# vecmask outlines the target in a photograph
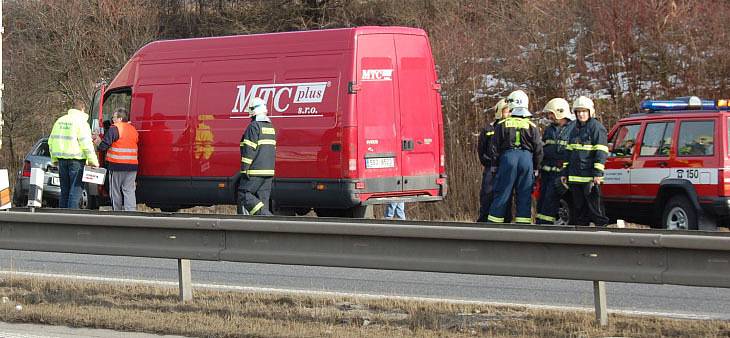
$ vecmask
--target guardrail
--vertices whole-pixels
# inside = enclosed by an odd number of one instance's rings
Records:
[[[606,322],[605,291],[602,281],[718,287],[730,288],[730,233],[677,232],[577,227],[501,226],[468,223],[422,222],[281,217],[243,217],[218,215],[129,213],[44,210],[29,212],[23,208],[0,213],[0,249],[146,257],[179,259],[180,295],[183,300],[192,299],[189,259],[202,260],[384,269],[583,280],[594,280],[597,317],[602,324]]]

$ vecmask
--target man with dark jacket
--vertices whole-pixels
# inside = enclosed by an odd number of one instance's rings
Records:
[[[494,126],[501,120],[510,116],[509,109],[505,99],[500,99],[494,107],[495,119],[493,123],[487,125],[480,132],[478,140],[478,146],[477,151],[479,159],[483,167],[483,172],[482,183],[480,191],[480,203],[479,214],[477,222],[487,222],[488,212],[494,196],[494,178],[496,174],[497,164],[497,160],[492,158],[495,152],[491,149],[493,146]],[[511,203],[507,211],[511,216]]]
[[[604,126],[594,118],[595,114],[594,103],[589,97],[581,96],[574,101],[572,109],[576,116],[577,120],[574,128],[570,135],[567,149],[570,157],[561,174],[561,181],[569,184],[573,199],[573,209],[576,213],[575,222],[579,225],[587,226],[591,221],[597,226],[604,226],[608,223],[601,197],[600,187],[603,182],[604,170],[604,165],[608,156],[607,137],[607,132]]]
[[[551,121],[551,124],[543,131],[543,151],[544,155],[540,169],[540,195],[537,205],[536,224],[555,224],[557,218],[560,205],[559,201],[562,196],[558,193],[556,188],[558,184],[561,184],[560,177],[564,162],[568,160],[566,149],[575,118],[571,112],[569,103],[564,98],[554,98],[548,102],[543,110]]]
[[[240,142],[241,164],[241,176],[238,188],[238,213],[254,215],[272,215],[269,208],[269,200],[271,192],[272,182],[275,172],[276,142],[276,132],[268,116],[268,112],[265,101],[257,97],[251,99],[247,109],[252,120],[245,131]]]
[[[513,91],[506,99],[511,112],[511,117],[502,120],[496,125],[494,137],[496,155],[492,158],[499,158],[499,165],[496,176],[495,195],[487,218],[490,223],[506,223],[505,217],[508,201],[514,188],[516,199],[516,215],[515,222],[528,224],[532,223],[532,192],[535,173],[542,159],[542,144],[538,127],[528,119],[532,114],[528,111],[529,101],[526,93],[521,90]]]

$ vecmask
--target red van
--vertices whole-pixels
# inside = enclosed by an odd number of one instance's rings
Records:
[[[441,99],[428,37],[422,29],[398,27],[359,27],[354,28],[160,41],[153,42],[141,48],[126,64],[108,87],[95,95],[91,123],[97,131],[108,125],[111,113],[116,107],[126,107],[130,113],[130,120],[140,133],[140,165],[138,173],[137,197],[139,202],[168,211],[194,206],[235,204],[240,164],[239,144],[241,136],[249,121],[244,109],[251,98],[260,97],[267,102],[270,117],[277,131],[277,158],[272,200],[273,210],[284,214],[303,213],[313,209],[320,215],[363,217],[368,205],[399,201],[441,201],[446,193],[446,182]]]

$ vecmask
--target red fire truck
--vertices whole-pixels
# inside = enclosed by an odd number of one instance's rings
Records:
[[[253,96],[264,99],[277,132],[276,174],[272,195],[274,210],[284,214],[301,213],[314,209],[319,215],[361,217],[369,205],[397,201],[439,201],[446,195],[446,182],[441,99],[428,37],[423,30],[403,27],[359,27],[342,29],[158,41],[143,46],[126,64],[106,89],[95,93],[91,122],[92,128],[102,132],[114,109],[125,106],[130,113],[130,121],[140,132],[140,147],[137,196],[139,202],[168,212],[187,207],[235,203],[240,163],[239,144],[241,136],[249,121],[244,109]]]

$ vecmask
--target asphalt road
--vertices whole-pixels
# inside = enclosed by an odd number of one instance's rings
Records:
[[[544,279],[378,270],[284,265],[193,261],[192,266],[193,283],[234,286],[394,296],[400,296],[547,306],[593,308],[593,282]],[[168,259],[158,259],[0,250],[0,271],[26,272],[172,282],[177,282],[177,261]],[[668,316],[730,320],[730,289],[620,283],[607,283],[607,296],[609,310],[647,313]]]

